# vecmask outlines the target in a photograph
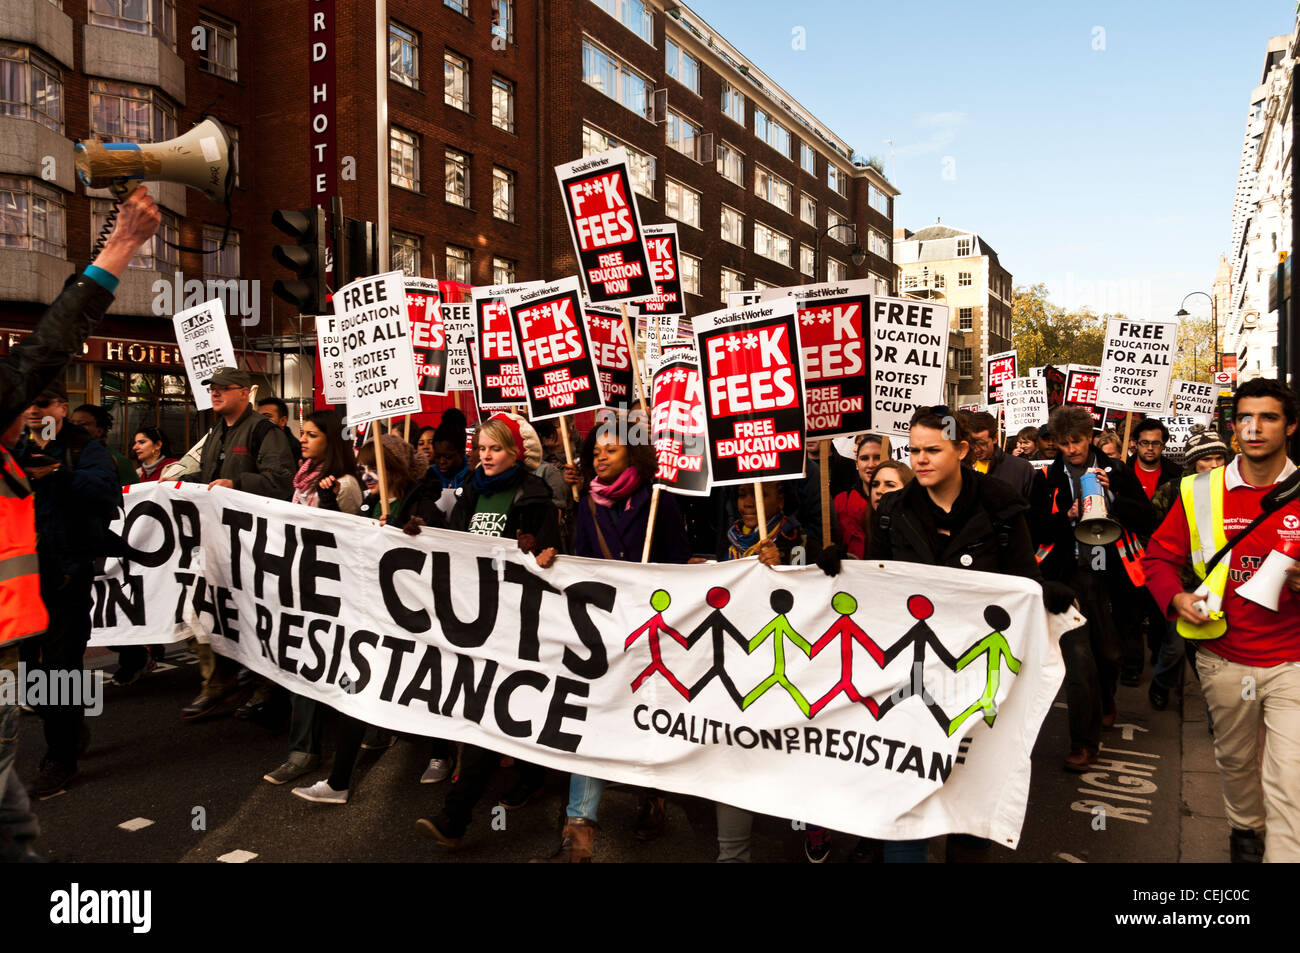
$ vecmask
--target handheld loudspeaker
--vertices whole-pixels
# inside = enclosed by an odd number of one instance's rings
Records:
[[[1121,536],[1121,526],[1109,517],[1104,493],[1095,473],[1090,471],[1083,474],[1080,480],[1080,517],[1075,529],[1075,536],[1079,542],[1092,545],[1107,545],[1115,542]]]
[[[1269,554],[1260,567],[1247,582],[1236,589],[1237,595],[1274,612],[1278,611],[1281,596],[1287,580],[1286,572],[1300,561],[1300,541],[1279,541],[1277,546]]]
[[[221,123],[209,117],[177,138],[158,143],[104,142],[97,140],[78,142],[75,147],[75,160],[78,176],[86,188],[109,188],[119,201],[127,196],[143,181],[167,181],[180,183],[200,191],[213,201],[225,203],[232,183],[229,157],[230,140]]]

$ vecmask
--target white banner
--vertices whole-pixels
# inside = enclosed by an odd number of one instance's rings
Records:
[[[94,584],[93,645],[166,643],[197,633],[219,652],[295,691],[387,729],[469,742],[555,769],[690,794],[865,836],[906,840],[960,830],[1016,847],[1026,807],[1032,747],[1061,682],[1064,668],[1038,585],[1026,579],[900,563],[848,562],[836,578],[811,567],[771,569],[752,558],[708,566],[645,565],[562,557],[545,571],[509,541],[425,528],[416,538],[358,517],[192,484],[152,483],[127,487],[125,516],[113,524],[128,543],[128,559],[109,558]]]
[[[443,301],[440,306],[447,343],[447,369],[446,392],[474,391],[474,380],[468,344],[474,337],[474,326],[473,307],[471,302],[451,303]]]
[[[1046,381],[1041,375],[1007,380],[1003,386],[1004,403],[1003,408],[1005,417],[1002,433],[1010,435],[1016,434],[1025,427],[1040,427],[1047,423],[1049,414]]]
[[[1176,348],[1177,323],[1170,321],[1136,321],[1121,317],[1112,317],[1107,322],[1100,376],[1097,382],[1098,406],[1116,410],[1134,412],[1157,416],[1167,413],[1172,366]]]
[[[1212,421],[1215,411],[1218,387],[1210,383],[1203,383],[1181,379],[1173,379],[1170,389],[1170,406],[1167,412],[1176,417],[1186,416],[1196,418],[1202,423],[1208,426]]]
[[[237,367],[236,358],[226,322],[223,302],[219,297],[176,313],[173,319],[175,335],[184,363],[197,410],[202,411],[212,408],[207,382],[220,366]]]
[[[872,344],[870,363],[872,376],[871,397],[871,419],[873,432],[906,437],[910,432],[910,418],[917,407],[943,404],[949,328],[949,309],[945,306],[917,300],[872,296],[871,301],[870,337]]]
[[[421,401],[406,306],[405,275],[400,270],[358,279],[341,288],[333,297],[336,319],[333,327],[342,339],[347,396],[348,423],[353,425],[372,420],[420,412]]]

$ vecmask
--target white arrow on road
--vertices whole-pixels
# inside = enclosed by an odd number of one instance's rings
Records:
[[[1121,730],[1123,741],[1130,741],[1134,740],[1134,731],[1148,732],[1148,729],[1137,725],[1129,724],[1117,724],[1112,727]]]

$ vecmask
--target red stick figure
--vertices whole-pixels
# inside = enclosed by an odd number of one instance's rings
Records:
[[[851,617],[858,607],[857,600],[848,593],[840,592],[833,597],[832,606],[841,616],[832,626],[812,647],[811,657],[815,658],[833,639],[840,638],[841,660],[841,678],[826,694],[811,705],[809,713],[812,718],[837,695],[843,693],[853,702],[863,703],[874,717],[878,717],[879,707],[873,698],[861,696],[852,683],[852,646],[855,641],[863,647],[880,666],[884,666],[884,652]]]
[[[668,681],[688,702],[691,694],[664,664],[661,655],[659,637],[661,633],[669,636],[684,648],[688,648],[685,638],[664,621],[662,613],[669,607],[671,600],[669,595],[665,590],[659,589],[652,594],[650,602],[656,613],[653,617],[633,632],[625,642],[625,653],[642,634],[646,635],[652,662],[631,682],[632,691],[636,692],[647,678],[657,671],[663,675]]]

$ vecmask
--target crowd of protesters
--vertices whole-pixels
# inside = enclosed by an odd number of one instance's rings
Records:
[[[1005,436],[991,413],[918,407],[906,437],[858,434],[849,456],[810,445],[805,477],[760,485],[716,489],[708,499],[650,501],[657,463],[650,443],[631,439],[637,414],[605,417],[587,433],[505,412],[485,416],[472,431],[457,408],[405,438],[393,430],[355,446],[334,410],[316,410],[295,422],[283,399],[254,397],[248,372],[220,367],[207,382],[215,421],[199,449],[183,460],[154,426],[139,426],[126,441],[110,437],[113,417],[96,404],[70,408],[58,374],[107,307],[130,250],[156,229],[157,211],[143,189],[127,203],[100,261],[72,279],[33,335],[3,360],[0,451],[9,559],[0,558],[0,664],[79,670],[89,635],[90,588],[95,560],[122,545],[108,529],[122,504],[122,487],[138,481],[180,479],[382,521],[414,534],[428,527],[510,540],[546,568],[559,554],[640,563],[649,535],[649,562],[677,564],[755,558],[766,566],[808,562],[834,576],[847,560],[892,560],[1025,577],[1038,583],[1051,613],[1078,606],[1087,623],[1061,637],[1070,741],[1060,763],[1067,772],[1090,771],[1115,723],[1117,685],[1139,686],[1150,664],[1149,703],[1164,710],[1180,684],[1184,659],[1201,682],[1211,715],[1234,861],[1300,860],[1300,573],[1289,571],[1277,612],[1248,601],[1236,592],[1300,517],[1296,469],[1285,452],[1299,415],[1295,392],[1275,381],[1251,380],[1236,390],[1233,435],[1203,428],[1190,436],[1177,463],[1169,457],[1169,429],[1158,420],[1141,419],[1120,434],[1099,428],[1087,407],[1057,406],[1046,425]],[[328,706],[276,686],[195,640],[201,684],[179,715],[189,721],[233,715],[288,730],[287,759],[264,779],[281,786],[329,768],[327,776],[290,789],[293,795],[321,805],[347,805],[360,748],[393,745],[392,733],[338,713],[333,752],[321,751]],[[40,705],[46,749],[38,775],[25,787],[12,771],[18,714],[15,706],[0,706],[0,857],[30,860],[36,827],[26,800],[62,793],[77,777],[77,761],[92,741],[79,707]],[[418,782],[445,787],[415,829],[448,850],[461,847],[490,782],[506,759],[478,746],[425,737],[429,762]],[[556,862],[586,862],[595,858],[603,779],[571,774]],[[719,861],[748,861],[752,814],[720,803],[716,806]],[[544,789],[546,770],[516,757],[501,808],[521,811]],[[878,842],[862,839],[853,859],[925,863],[931,852],[926,840]],[[1078,531],[1088,493],[1100,495],[1119,538],[1086,542]],[[151,672],[161,647],[122,648],[114,681],[125,688]],[[665,792],[644,790],[634,836],[653,839],[666,824]],[[967,834],[947,837],[948,861],[983,861],[991,845]],[[829,832],[813,827],[804,834],[806,859],[821,863],[829,854]],[[822,538],[822,485],[830,486],[831,539]],[[1228,537],[1232,544],[1219,572],[1212,557]],[[1248,700],[1239,688],[1244,677],[1258,687]]]

